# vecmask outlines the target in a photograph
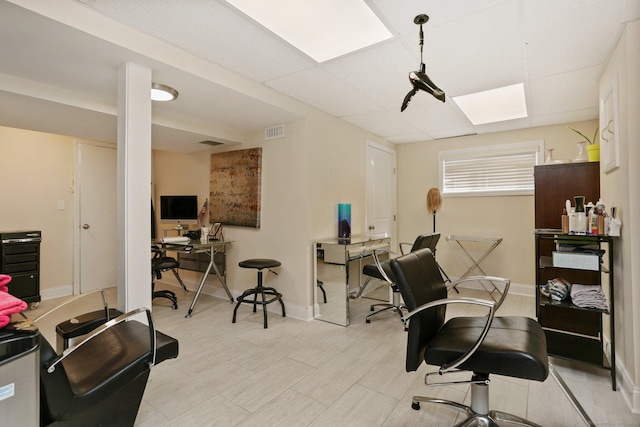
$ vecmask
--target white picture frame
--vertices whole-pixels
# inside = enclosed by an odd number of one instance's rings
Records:
[[[608,173],[620,166],[619,145],[619,122],[618,99],[618,79],[617,74],[612,77],[609,85],[602,95],[600,101],[600,159],[604,173]]]

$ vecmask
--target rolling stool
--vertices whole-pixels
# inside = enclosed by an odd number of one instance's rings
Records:
[[[256,307],[259,303],[263,306],[264,320],[264,328],[267,328],[267,312],[266,305],[277,300],[280,302],[282,309],[282,316],[286,318],[285,307],[282,298],[282,294],[272,287],[262,287],[263,280],[262,271],[265,268],[277,275],[271,268],[280,266],[281,262],[270,259],[249,259],[238,263],[241,268],[253,268],[258,270],[258,280],[257,287],[246,290],[236,299],[237,303],[234,309],[232,323],[236,323],[236,313],[241,303],[253,304],[253,312],[256,312]],[[257,301],[258,294],[262,294],[262,301]],[[274,298],[266,299],[265,295],[273,296]],[[253,299],[249,301],[248,297],[253,294]]]

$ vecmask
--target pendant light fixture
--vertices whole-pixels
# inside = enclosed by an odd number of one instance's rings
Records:
[[[438,88],[428,76],[425,71],[425,65],[423,61],[423,53],[424,37],[422,25],[429,21],[429,15],[421,14],[414,18],[414,23],[420,26],[419,34],[420,58],[419,71],[411,71],[409,74],[409,80],[413,87],[405,97],[401,107],[401,112],[405,110],[413,96],[420,90],[426,91],[442,102],[445,102],[445,92]]]

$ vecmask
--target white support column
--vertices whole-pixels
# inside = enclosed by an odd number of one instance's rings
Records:
[[[118,200],[118,307],[123,313],[139,307],[151,307],[150,241],[151,237],[150,207],[151,159],[151,102],[150,98],[151,78],[151,70],[132,63],[127,63],[122,65],[118,71],[118,136],[117,140]]]

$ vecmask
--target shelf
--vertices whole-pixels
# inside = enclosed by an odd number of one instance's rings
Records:
[[[605,314],[610,314],[608,309],[597,309],[593,308],[581,307],[575,305],[571,302],[569,296],[566,300],[560,301],[556,301],[549,298],[541,294],[539,295],[540,301],[540,305],[547,306],[554,306],[570,308],[574,309],[600,313]]]
[[[551,268],[559,270],[566,270],[589,271],[593,270],[586,270],[578,268],[562,267],[558,267],[553,265],[553,260],[551,256],[540,256],[538,265],[540,269],[547,269]],[[609,273],[609,271],[601,262],[600,267],[600,272],[605,273]]]

